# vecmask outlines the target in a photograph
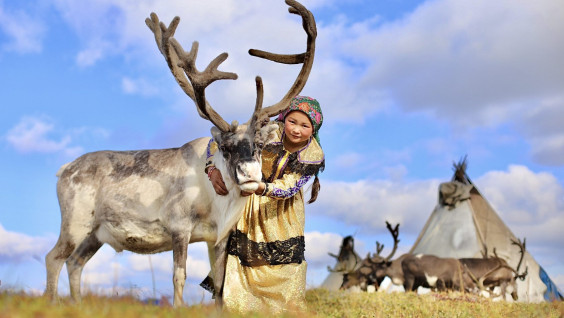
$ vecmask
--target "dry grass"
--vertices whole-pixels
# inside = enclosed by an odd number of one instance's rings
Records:
[[[564,317],[564,302],[533,304],[501,302],[494,302],[484,298],[468,294],[454,293],[435,293],[420,295],[413,293],[396,293],[392,294],[376,293],[359,293],[331,292],[323,290],[313,290],[308,292],[307,299],[308,305],[311,311],[316,313],[320,317],[449,317],[486,317],[490,318],[525,317]]]
[[[450,293],[419,295],[412,293],[400,293],[392,294],[331,292],[324,290],[310,290],[307,294],[308,312],[297,316],[302,317],[456,317],[504,317],[564,317],[564,302],[534,304],[497,302],[466,294]],[[35,297],[20,293],[0,293],[0,318],[9,318],[94,317],[117,317],[121,318],[154,317],[265,317],[271,317],[272,315],[256,313],[243,315],[218,313],[213,304],[202,304],[176,309],[169,306],[157,306],[145,304],[133,297],[109,298],[91,295],[85,296],[80,305],[74,305],[63,297],[58,304],[53,305],[42,297]]]

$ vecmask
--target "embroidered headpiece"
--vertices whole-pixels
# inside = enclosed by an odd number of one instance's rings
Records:
[[[298,95],[292,99],[288,108],[278,116],[277,121],[283,122],[287,114],[292,111],[300,111],[306,114],[312,123],[313,127],[313,136],[320,145],[320,141],[318,133],[323,121],[323,117],[321,109],[319,102],[315,99],[307,96],[302,96]]]

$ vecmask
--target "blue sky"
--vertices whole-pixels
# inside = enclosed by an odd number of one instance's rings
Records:
[[[376,240],[391,245],[384,220],[400,224],[400,253],[408,250],[436,204],[438,184],[451,179],[453,163],[468,154],[468,174],[517,237],[526,237],[528,250],[564,291],[564,140],[564,41],[564,3],[558,0],[436,1],[302,0],[317,18],[318,36],[314,67],[303,93],[319,99],[326,118],[320,134],[327,160],[318,202],[306,207],[306,252],[309,286],[317,286],[327,274],[326,266],[334,263],[326,252],[337,252],[342,236],[355,234],[358,252],[362,255],[374,250]],[[2,176],[0,183],[0,288],[12,287],[40,293],[45,285],[44,257],[59,236],[60,216],[55,190],[57,169],[85,152],[100,150],[126,150],[177,147],[195,138],[209,135],[210,124],[199,117],[191,100],[179,89],[143,20],[153,11],[167,24],[176,14],[182,18],[175,37],[187,49],[194,40],[201,42],[197,63],[201,68],[223,51],[230,54],[220,69],[237,73],[240,79],[215,83],[206,90],[207,97],[226,120],[247,121],[255,101],[254,76],[263,76],[267,106],[280,100],[300,70],[295,66],[277,65],[248,56],[249,47],[282,53],[303,52],[306,38],[298,18],[289,14],[283,1],[144,1],[101,0],[85,2],[68,0],[28,1],[0,1],[0,89],[1,94],[0,141]],[[116,252],[104,246],[87,266],[83,276],[88,289],[99,292],[132,291],[151,296],[152,287],[148,256]],[[208,271],[204,245],[194,244],[189,247],[189,278],[185,293],[188,302],[206,299],[197,285]],[[172,295],[172,257],[169,252],[150,257],[155,270],[157,294]],[[60,284],[61,293],[69,292],[64,268]]]

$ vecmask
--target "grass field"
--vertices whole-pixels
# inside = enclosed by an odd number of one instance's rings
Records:
[[[486,317],[490,318],[503,317],[564,317],[564,302],[532,304],[522,303],[494,302],[484,298],[466,294],[454,293],[434,293],[422,295],[411,293],[396,293],[392,294],[376,293],[361,293],[331,292],[319,289],[307,291],[308,312],[295,315],[299,317],[447,317]],[[157,306],[143,303],[134,297],[109,298],[92,295],[85,296],[81,304],[71,304],[67,298],[61,298],[59,304],[52,304],[42,297],[29,296],[23,293],[2,292],[0,296],[0,318],[8,318],[31,317],[35,318],[68,317],[113,317],[126,318],[151,317],[272,317],[272,315],[261,313],[248,314],[218,313],[213,304],[201,304],[175,309],[169,306]],[[295,317],[290,314],[281,317]]]

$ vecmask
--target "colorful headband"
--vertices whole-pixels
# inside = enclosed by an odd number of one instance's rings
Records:
[[[283,122],[287,114],[292,111],[300,111],[306,114],[312,123],[313,127],[313,136],[320,145],[320,140],[318,134],[318,132],[322,125],[323,121],[323,117],[321,109],[319,102],[315,99],[307,96],[300,96],[298,95],[292,99],[288,108],[278,116],[277,121]]]

